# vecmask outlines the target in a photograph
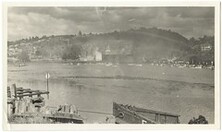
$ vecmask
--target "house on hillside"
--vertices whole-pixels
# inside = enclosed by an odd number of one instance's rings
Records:
[[[8,55],[9,57],[16,56],[23,51],[21,50],[23,49],[18,48],[18,46],[13,45],[15,46],[11,45],[8,49]]]
[[[102,60],[105,62],[120,63],[126,63],[133,62],[133,57],[131,52],[132,52],[130,48],[127,49],[126,47],[120,48],[110,48],[109,45],[103,53],[102,56]]]
[[[213,48],[211,44],[207,43],[203,43],[205,44],[202,44],[200,48],[201,48],[201,51],[209,51]]]
[[[91,61],[102,61],[102,52],[99,51],[98,48],[94,48],[96,49],[91,49],[88,51],[84,50],[86,51],[82,51],[80,58],[80,61],[86,61],[84,62]]]
[[[8,51],[8,56],[10,57],[14,55],[15,55],[16,52],[14,48],[9,48]]]
[[[108,45],[105,50],[105,54],[110,54],[111,51],[109,45]]]
[[[86,61],[94,61],[95,60],[94,57],[95,56],[89,55],[86,57]]]

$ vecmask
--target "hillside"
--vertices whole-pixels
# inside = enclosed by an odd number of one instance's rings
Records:
[[[177,33],[169,30],[165,30],[156,28],[141,28],[139,29],[133,29],[125,31],[116,31],[108,33],[98,34],[91,34],[93,33],[88,34],[70,35],[48,36],[44,36],[40,38],[34,37],[13,42],[9,42],[8,45],[9,49],[16,47],[20,49],[27,50],[29,54],[35,58],[36,56],[40,56],[43,58],[53,58],[55,59],[62,58],[63,55],[70,47],[75,46],[79,48],[72,48],[75,49],[80,49],[79,57],[84,57],[91,56],[97,51],[98,51],[105,55],[108,49],[112,55],[131,55],[134,61],[141,61],[145,59],[148,60],[156,59],[177,57],[178,58],[182,57],[188,54],[192,47],[189,43],[188,39]]]

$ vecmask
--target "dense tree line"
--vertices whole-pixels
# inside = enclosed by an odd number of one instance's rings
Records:
[[[212,63],[213,61],[214,63],[214,36],[208,36],[204,35],[206,36],[201,37],[197,39],[196,39],[193,37],[189,39],[189,46],[192,47],[192,50],[189,51],[188,54],[190,61],[194,63],[195,64],[199,64],[208,65]],[[201,50],[201,47],[205,46],[203,45],[207,45],[211,46],[211,49],[206,51]]]

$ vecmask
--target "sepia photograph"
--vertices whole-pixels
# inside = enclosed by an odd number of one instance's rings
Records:
[[[178,6],[79,6],[72,5],[68,6],[61,5],[45,6],[41,5],[31,6],[14,5],[6,7],[5,13],[8,14],[4,17],[6,23],[5,64],[6,80],[4,90],[5,102],[6,123],[10,125],[23,124],[100,124],[113,124],[117,126],[123,124],[141,124],[149,126],[151,124],[172,124],[176,125],[185,124],[191,126],[204,126],[217,124],[220,116],[218,102],[220,96],[218,82],[218,78],[215,73],[219,72],[218,61],[215,47],[219,47],[217,27],[215,6],[194,6],[190,5]]]

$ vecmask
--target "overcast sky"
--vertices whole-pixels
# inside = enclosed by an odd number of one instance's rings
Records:
[[[88,7],[9,7],[8,10],[8,40],[15,40],[31,36],[54,35],[77,34],[80,30],[84,33],[108,32],[116,30],[126,30],[131,28],[148,27],[155,27],[167,29],[170,29],[179,33],[188,38],[193,37],[199,37],[205,35],[214,35],[214,7],[166,7],[168,8],[158,7],[160,8],[155,7],[137,8],[133,7],[129,8],[111,7],[104,8]]]

